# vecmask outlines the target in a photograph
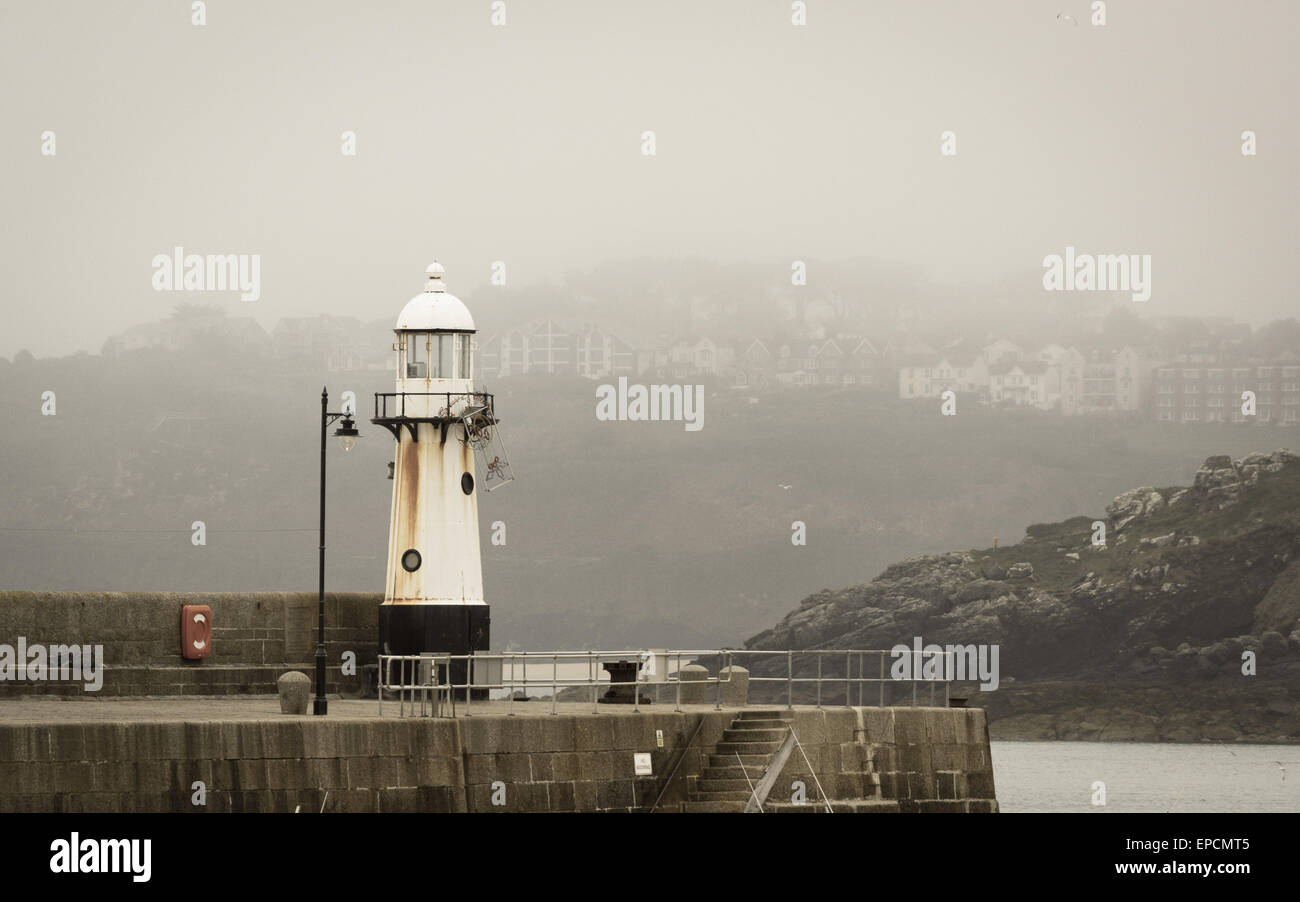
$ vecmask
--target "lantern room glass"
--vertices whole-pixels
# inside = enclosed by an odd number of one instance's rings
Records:
[[[436,336],[437,342],[437,365],[436,374],[437,378],[446,379],[453,378],[453,365],[454,361],[453,348],[453,335],[448,333],[441,333]]]
[[[407,333],[405,337],[406,356],[405,361],[405,378],[426,378],[428,374],[427,364],[429,359],[428,344],[430,336],[426,333]]]
[[[472,379],[472,373],[474,344],[472,335],[468,333],[437,333],[412,332],[403,334],[401,348],[402,354],[399,369],[402,378],[413,379]]]
[[[472,335],[467,334],[461,334],[457,336],[459,369],[458,377],[462,379],[472,379],[471,360]]]

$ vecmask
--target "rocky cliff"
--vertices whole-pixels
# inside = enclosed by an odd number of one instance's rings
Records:
[[[888,648],[920,636],[927,644],[999,644],[1002,687],[971,699],[989,709],[995,736],[1104,738],[1109,722],[1113,738],[1300,740],[1300,486],[1300,458],[1284,450],[1235,460],[1223,455],[1207,459],[1189,487],[1140,487],[1116,497],[1101,515],[1030,526],[1018,545],[918,557],[890,566],[870,583],[812,595],[774,627],[748,640],[748,648]]]

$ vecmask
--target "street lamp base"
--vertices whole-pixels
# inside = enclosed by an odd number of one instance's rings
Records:
[[[326,715],[328,712],[328,702],[326,698],[320,697],[314,699],[313,715]]]

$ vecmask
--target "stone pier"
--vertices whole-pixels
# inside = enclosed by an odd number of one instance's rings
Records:
[[[379,718],[374,701],[331,699],[329,716],[281,714],[277,698],[163,698],[159,699],[8,699],[0,707],[0,812],[62,811],[225,812],[510,812],[679,811],[739,709],[696,705],[636,712],[625,706],[606,706],[597,714],[586,704],[541,702],[496,702],[474,704],[470,717],[397,718],[394,706]],[[802,749],[787,760],[768,800],[768,810],[823,810],[818,783],[837,811],[997,811],[985,716],[982,709],[795,707],[788,718]],[[650,774],[636,773],[637,754],[649,755]]]

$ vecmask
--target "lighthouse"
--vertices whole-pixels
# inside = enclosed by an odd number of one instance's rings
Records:
[[[430,652],[464,655],[488,648],[490,615],[484,596],[480,552],[478,506],[481,477],[492,488],[512,479],[497,437],[493,396],[473,389],[475,325],[467,306],[445,289],[443,266],[430,264],[424,289],[404,306],[395,324],[396,391],[376,394],[374,423],[387,428],[396,440],[385,596],[379,612],[379,645],[381,654],[415,654]],[[465,668],[458,666],[451,672],[454,682],[464,682]],[[476,457],[485,463],[476,469]]]

